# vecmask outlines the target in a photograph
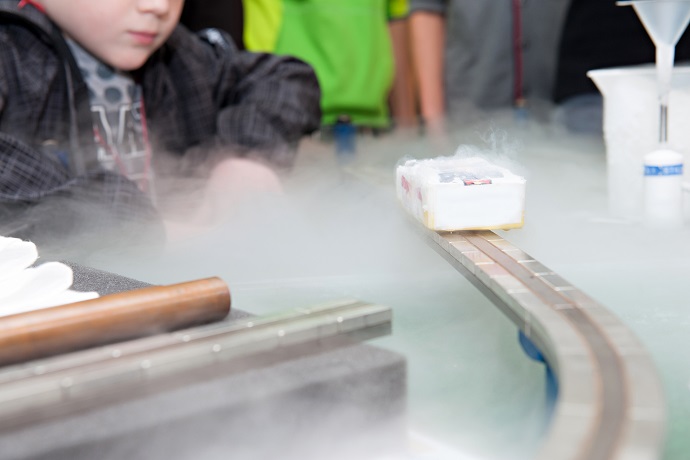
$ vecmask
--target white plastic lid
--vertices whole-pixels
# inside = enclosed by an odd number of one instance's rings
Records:
[[[668,149],[659,149],[649,153],[644,156],[644,162],[645,166],[665,166],[683,164],[683,155],[676,151]]]

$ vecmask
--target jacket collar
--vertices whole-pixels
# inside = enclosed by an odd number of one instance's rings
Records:
[[[18,22],[31,24],[50,36],[55,26],[45,14],[38,8],[30,3],[25,5],[20,8],[18,0],[0,0],[0,16],[3,21],[10,20],[14,20]]]

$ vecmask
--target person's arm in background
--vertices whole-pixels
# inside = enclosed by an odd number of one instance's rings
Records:
[[[444,133],[445,110],[444,67],[445,31],[445,0],[417,0],[412,2],[410,21],[412,53],[419,95],[421,115],[428,133],[432,135]]]
[[[408,0],[389,0],[389,26],[394,62],[394,78],[390,93],[389,102],[393,119],[397,128],[415,128],[418,123],[414,76],[410,47],[409,10]]]

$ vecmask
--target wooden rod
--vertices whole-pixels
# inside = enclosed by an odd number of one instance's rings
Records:
[[[170,331],[219,320],[228,315],[231,303],[229,288],[220,278],[214,277],[165,286],[155,286],[109,295],[94,299],[4,317],[0,317],[0,366],[22,362],[77,350]]]

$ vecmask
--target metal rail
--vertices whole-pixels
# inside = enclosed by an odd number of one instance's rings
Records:
[[[222,374],[226,375],[271,364],[281,360],[318,353],[391,333],[391,314],[389,307],[355,301],[341,301],[308,308],[297,309],[273,315],[246,318],[204,326],[41,360],[4,368],[0,372],[0,430],[17,428],[31,423],[107,405]]]
[[[655,459],[661,457],[665,430],[665,410],[662,386],[655,367],[648,353],[631,331],[614,315],[549,269],[491,231],[444,233],[423,230],[427,241],[500,308],[540,349],[559,379],[559,394],[552,423],[538,455],[539,460],[592,460]]]

